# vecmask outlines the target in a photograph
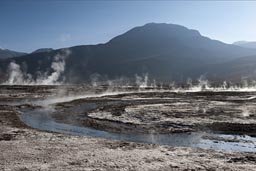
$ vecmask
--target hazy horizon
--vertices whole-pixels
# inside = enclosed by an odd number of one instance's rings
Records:
[[[218,1],[204,2],[198,1],[194,2],[162,1],[135,1],[131,2],[125,1],[95,1],[33,1],[29,0],[21,1],[11,1],[0,1],[0,18],[1,22],[0,43],[0,47],[17,51],[27,52],[31,52],[39,48],[57,48],[68,47],[78,45],[95,44],[107,42],[112,38],[125,32],[134,27],[153,22],[158,23],[168,23],[182,25],[188,28],[198,30],[201,34],[210,38],[222,41],[226,43],[232,43],[236,41],[252,41],[256,40],[256,33],[253,31],[256,25],[252,22],[256,15],[254,11],[256,6],[256,2],[249,1],[245,2],[230,1],[222,2]]]

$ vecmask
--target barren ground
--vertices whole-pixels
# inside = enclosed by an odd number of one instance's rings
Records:
[[[32,108],[29,105],[11,104],[6,103],[26,100],[32,98],[42,99],[51,94],[52,88],[42,88],[35,87],[29,88],[29,93],[23,94],[28,91],[27,87],[9,87],[7,92],[5,87],[1,87],[1,100],[2,104],[0,107],[0,170],[112,170],[196,170],[256,170],[256,154],[252,152],[221,151],[200,149],[196,148],[163,146],[148,144],[118,141],[100,138],[95,138],[62,134],[50,132],[46,132],[28,127],[18,119],[22,108]],[[155,105],[144,102],[147,104],[138,104],[125,106],[125,110],[120,113],[118,109],[114,115],[108,113],[104,116],[101,111],[110,113],[112,108],[108,106],[103,109],[97,109],[90,111],[88,115],[97,119],[106,119],[123,123],[128,119],[133,124],[146,124],[153,121],[162,124],[165,119],[180,121],[177,112],[185,113],[184,104],[179,104],[176,112],[169,112],[174,109],[172,105],[168,104]],[[228,118],[225,122],[230,121],[231,125],[229,131],[233,132],[233,123],[238,124],[247,124],[254,124],[254,119],[253,110],[250,106],[249,114],[244,117],[239,116],[241,112],[237,103],[238,99],[235,96],[230,103],[235,105],[228,110],[223,110],[222,115],[228,113],[232,118],[231,122]],[[214,117],[209,119],[206,116],[203,120],[199,114],[194,114],[195,119],[191,123],[191,118],[184,114],[184,123],[191,125],[188,131],[193,131],[198,128],[198,123],[202,121],[207,124],[214,122],[223,123]],[[156,111],[160,111],[160,113],[168,113],[156,121],[151,117],[156,115]],[[209,103],[207,110],[211,110],[211,105],[218,106],[223,104],[220,102]],[[69,103],[65,103],[61,109],[65,110],[74,106]],[[204,107],[197,110],[202,111],[201,115],[205,116],[209,115],[209,112],[203,111]],[[139,120],[136,116],[141,113],[145,113],[145,117]],[[243,132],[248,130],[252,132],[250,128],[240,131]],[[226,100],[221,97],[221,101]],[[153,115],[149,115],[149,110]],[[129,116],[129,112],[134,114]],[[213,130],[209,125],[209,130]],[[219,101],[214,95],[215,100]],[[128,96],[119,98],[128,98]],[[214,106],[212,110],[217,109]],[[237,112],[228,112],[231,110]],[[249,105],[254,103],[251,101]],[[244,101],[238,103],[244,103]]]

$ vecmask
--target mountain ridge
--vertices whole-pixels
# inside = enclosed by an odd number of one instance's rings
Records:
[[[28,54],[23,52],[19,52],[13,51],[8,49],[0,48],[0,59],[4,59],[16,57],[24,55]]]
[[[199,31],[193,30],[180,25],[160,23],[151,23],[136,27],[112,39],[105,44],[89,45],[82,45],[66,48],[53,50],[48,52],[33,53],[21,57],[4,60],[1,66],[2,70],[6,71],[9,62],[14,60],[20,65],[25,62],[27,66],[26,71],[29,73],[35,73],[39,70],[43,72],[49,71],[51,64],[54,60],[55,56],[60,54],[66,50],[71,51],[70,55],[66,59],[66,68],[64,74],[66,81],[70,83],[85,82],[90,81],[95,74],[102,79],[113,79],[121,77],[131,78],[135,75],[148,73],[152,77],[160,81],[164,81],[168,82],[173,81],[185,81],[188,77],[197,78],[201,75],[209,71],[202,66],[216,65],[235,60],[241,57],[256,55],[256,50],[244,48],[224,43],[201,35]],[[200,72],[199,68],[204,68]]]

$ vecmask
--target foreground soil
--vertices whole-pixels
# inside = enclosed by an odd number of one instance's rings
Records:
[[[29,127],[22,123],[17,116],[19,115],[18,108],[20,106],[0,105],[0,170],[71,170],[107,170],[111,171],[120,170],[162,170],[160,171],[169,170],[234,170],[256,170],[256,153],[206,150],[180,147],[175,147],[154,145],[108,140],[106,139],[67,135],[40,131]]]

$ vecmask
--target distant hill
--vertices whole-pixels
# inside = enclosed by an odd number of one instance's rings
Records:
[[[21,52],[17,52],[6,49],[0,48],[0,59],[4,59],[9,58],[16,57],[24,55],[26,55],[26,53]]]
[[[233,44],[241,47],[250,48],[255,48],[256,50],[256,42],[241,41],[240,41],[236,42],[233,43]]]
[[[63,50],[68,50],[72,53],[65,59],[66,63],[64,75],[67,82],[73,83],[90,81],[95,76],[106,79],[113,79],[122,77],[129,78],[134,78],[135,73],[139,75],[148,73],[150,77],[154,77],[156,80],[169,82],[170,81],[186,81],[187,78],[198,78],[202,74],[206,74],[217,75],[213,72],[219,73],[219,67],[225,72],[223,65],[233,61],[238,60],[242,57],[256,55],[256,50],[250,49],[228,44],[203,36],[197,31],[179,25],[158,23],[150,23],[139,27],[136,27],[112,39],[108,42],[104,44],[92,45],[84,45],[67,48],[48,51],[37,53],[32,53],[18,58],[14,58],[18,64],[22,64],[26,63],[26,71],[30,73],[44,72],[49,71],[56,55],[63,54]],[[7,70],[6,67],[11,60],[8,59],[0,63],[1,70]],[[217,68],[212,69],[213,65]],[[241,75],[237,75],[239,78]]]

